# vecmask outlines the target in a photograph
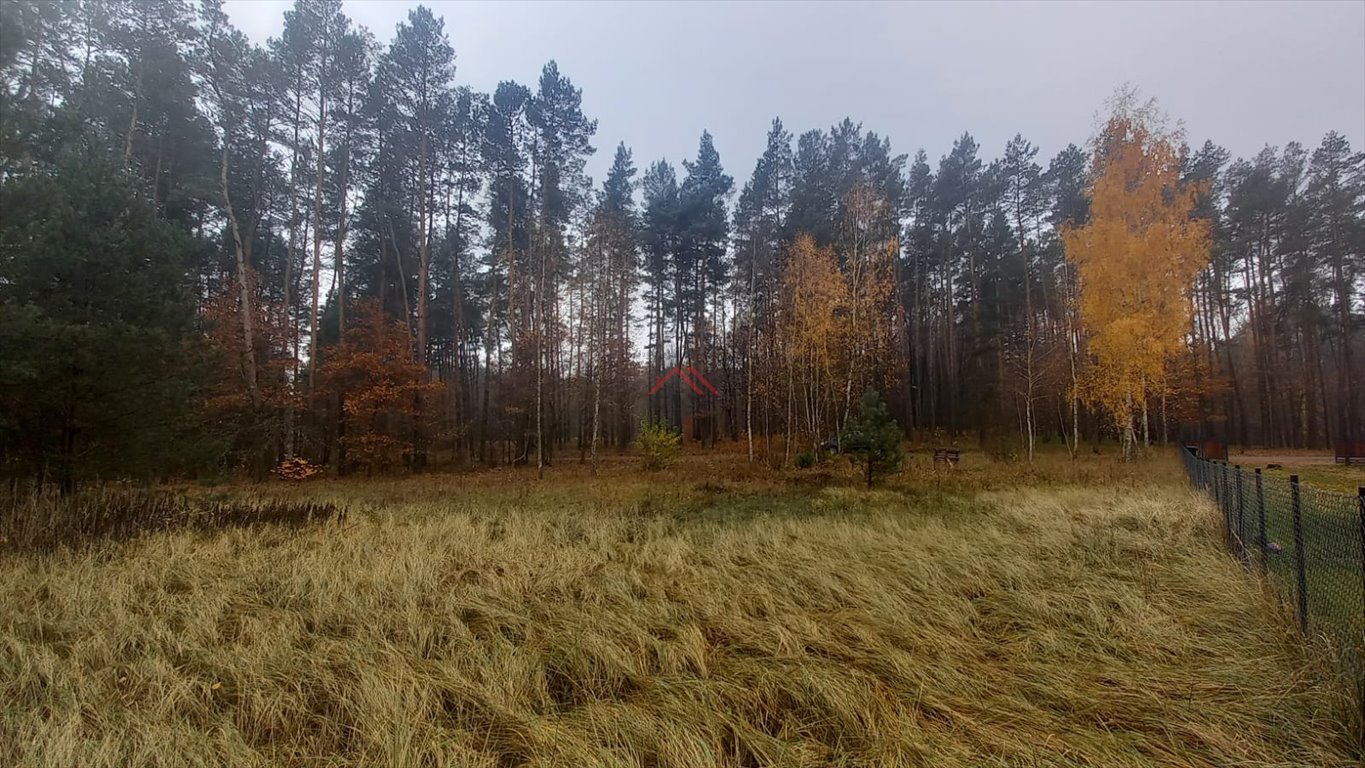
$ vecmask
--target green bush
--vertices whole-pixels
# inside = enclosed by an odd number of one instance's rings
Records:
[[[644,470],[657,471],[672,465],[680,453],[681,445],[681,433],[672,429],[667,425],[646,420],[641,423],[640,432],[636,442],[636,446],[641,456]]]
[[[796,455],[795,461],[796,467],[800,469],[807,469],[812,467],[816,464],[817,459],[814,453],[808,451],[804,451]]]
[[[903,433],[878,393],[870,388],[862,396],[858,413],[847,421],[841,441],[841,450],[853,458],[861,457],[865,463],[867,488],[871,488],[875,478],[892,474],[899,471],[904,456],[901,444]]]

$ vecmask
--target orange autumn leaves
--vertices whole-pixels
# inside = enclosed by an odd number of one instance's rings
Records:
[[[238,294],[233,284],[206,304],[204,318],[209,338],[220,365],[207,407],[219,422],[233,422],[260,443],[259,455],[246,457],[259,476],[266,466],[274,466],[273,473],[287,479],[302,479],[316,473],[315,465],[287,453],[285,409],[306,407],[336,415],[335,462],[344,469],[385,470],[409,461],[436,434],[430,425],[433,413],[443,405],[444,386],[432,378],[427,368],[415,359],[412,331],[406,324],[389,316],[377,299],[359,299],[350,305],[345,342],[320,346],[316,360],[318,379],[316,397],[308,401],[290,385],[289,341],[282,312],[269,301],[255,301],[257,364],[259,403],[251,404],[239,383],[245,367],[241,359],[241,324],[236,322]],[[274,458],[284,452],[284,461],[277,465]]]
[[[799,235],[787,251],[782,281],[782,305],[779,317],[779,338],[788,406],[794,428],[813,443],[834,433],[848,411],[850,395],[856,399],[864,387],[878,384],[893,354],[886,318],[894,318],[894,242],[885,250],[868,248],[863,254],[852,253],[842,268],[833,248],[819,247],[811,235]]]
[[[1132,455],[1139,417],[1145,418],[1148,398],[1166,393],[1173,362],[1186,351],[1192,312],[1191,292],[1194,280],[1210,259],[1211,239],[1209,221],[1191,218],[1200,188],[1180,180],[1181,157],[1171,137],[1152,127],[1149,119],[1120,110],[1109,120],[1096,146],[1090,222],[1083,226],[1064,229],[1062,236],[1068,260],[1075,266],[1080,287],[1079,317],[1088,337],[1089,366],[1078,386],[1080,396],[1110,413],[1122,435],[1125,457]]]
[[[371,469],[386,469],[405,459],[417,448],[416,439],[422,424],[428,417],[426,410],[440,394],[441,384],[432,381],[425,367],[413,357],[410,331],[403,322],[390,319],[376,300],[355,302],[353,320],[348,321],[346,339],[342,344],[325,349],[320,370],[320,393],[340,404],[344,432],[337,440],[349,463]]]

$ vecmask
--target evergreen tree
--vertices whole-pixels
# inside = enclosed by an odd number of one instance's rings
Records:
[[[492,441],[510,437],[505,403],[524,404],[528,361],[522,359],[531,320],[526,300],[527,266],[530,251],[531,211],[530,161],[535,143],[527,112],[532,98],[530,90],[514,81],[500,82],[488,103],[481,145],[482,164],[487,177],[487,240],[480,291],[485,310],[483,349],[484,355],[482,389],[479,399],[479,458],[492,462],[498,459],[491,451]],[[518,356],[508,365],[504,357],[504,340]],[[495,379],[500,381],[495,393]]]
[[[333,262],[335,286],[333,293],[336,342],[344,342],[347,292],[345,247],[352,224],[351,198],[353,189],[364,172],[368,152],[373,142],[373,127],[364,103],[370,87],[371,70],[375,52],[375,43],[368,31],[350,31],[338,40],[333,70],[332,107],[333,138],[328,146],[330,157],[326,164],[330,171],[325,177],[323,187],[325,209],[332,212]],[[325,336],[324,330],[319,328],[318,333]]]
[[[837,202],[834,182],[830,170],[830,151],[828,135],[818,130],[812,130],[800,135],[793,161],[793,179],[789,214],[787,218],[787,236],[792,239],[797,234],[810,234],[820,246],[833,244]]]
[[[629,149],[620,143],[589,223],[585,250],[579,266],[579,279],[585,284],[587,295],[583,303],[584,320],[582,324],[588,333],[591,416],[584,420],[591,424],[591,452],[596,467],[598,442],[604,437],[623,447],[628,444],[633,418],[632,378],[631,304],[636,292],[638,272],[637,219],[633,197],[636,169]],[[611,431],[603,435],[603,405],[608,410],[605,422]]]
[[[537,465],[542,470],[549,455],[546,424],[550,424],[550,433],[558,431],[559,414],[554,406],[558,398],[546,394],[546,369],[552,367],[551,376],[558,374],[557,357],[561,314],[559,303],[560,289],[567,272],[566,226],[583,205],[586,182],[582,172],[587,157],[595,152],[590,142],[596,130],[596,121],[586,119],[581,110],[581,92],[561,73],[553,60],[544,66],[535,96],[529,104],[527,116],[534,131],[533,158],[535,212],[526,273],[531,315],[535,382],[534,412]]]
[[[417,281],[415,299],[416,355],[419,362],[426,362],[428,353],[428,307],[430,296],[431,257],[437,201],[437,175],[443,160],[438,153],[444,144],[443,136],[453,108],[452,80],[454,73],[454,53],[444,31],[444,22],[423,5],[409,12],[406,22],[399,23],[390,49],[379,59],[375,81],[387,101],[385,109],[392,121],[390,126],[395,132],[395,158],[406,171],[407,188],[403,190],[403,196],[415,210],[404,211],[405,221],[414,221]]]
[[[488,309],[478,288],[481,277],[478,270],[478,247],[485,214],[481,198],[485,177],[482,150],[484,126],[488,110],[487,97],[460,86],[455,92],[451,118],[445,133],[442,154],[447,164],[440,176],[441,192],[439,204],[444,225],[433,252],[432,338],[437,351],[432,361],[441,377],[448,382],[457,455],[470,456],[474,448],[470,426],[474,409],[474,376],[478,367],[477,352],[485,330],[484,319]]]
[[[863,393],[856,414],[846,422],[840,441],[840,451],[853,456],[861,456],[865,467],[866,488],[871,489],[876,478],[886,476],[899,471],[904,456],[902,446],[902,432],[880,395],[874,390],[869,389]]]
[[[36,0],[16,0],[0,4],[0,171],[15,173],[30,163],[50,159],[52,114],[61,97],[71,93],[75,65],[73,41],[77,22],[74,5]]]
[[[726,203],[733,186],[733,179],[724,173],[710,133],[702,132],[696,161],[684,161],[687,175],[679,190],[676,264],[674,274],[674,296],[677,320],[676,331],[676,361],[679,366],[690,365],[701,371],[707,370],[713,358],[713,347],[717,338],[711,303],[720,301],[729,277],[727,254],[729,223]],[[700,412],[700,395],[694,396],[691,409],[697,423],[693,436],[709,443],[715,438],[710,412]],[[679,381],[674,388],[676,413],[682,414],[682,389]]]
[[[794,232],[789,225],[793,208],[793,159],[790,136],[779,119],[774,119],[768,135],[767,146],[757,162],[753,175],[740,194],[734,222],[735,291],[742,299],[744,310],[744,371],[745,429],[751,462],[754,457],[754,422],[756,405],[761,423],[768,424],[769,411],[773,406],[771,396],[756,404],[755,382],[770,379],[776,360],[776,324],[778,295],[784,266],[782,256]]]
[[[1361,276],[1365,274],[1365,152],[1352,152],[1349,142],[1340,133],[1330,132],[1313,153],[1308,170],[1305,201],[1311,214],[1307,217],[1308,239],[1306,243],[1326,272],[1333,312],[1332,330],[1337,339],[1338,358],[1336,362],[1336,403],[1339,423],[1329,426],[1337,440],[1360,440],[1365,430],[1365,400],[1360,391],[1359,381],[1365,380],[1365,368],[1355,338],[1363,324],[1357,317],[1356,304]]]
[[[21,460],[41,486],[49,480],[69,494],[80,479],[95,476],[153,477],[178,469],[192,469],[213,447],[215,436],[197,421],[199,375],[189,343],[193,336],[192,243],[186,232],[159,217],[150,200],[137,191],[135,178],[100,146],[73,152],[52,170],[0,183],[0,249],[7,255],[0,263],[0,344],[6,350],[0,372],[0,455]]]
[[[649,329],[647,347],[649,354],[649,376],[661,376],[671,364],[668,360],[669,322],[676,317],[672,310],[676,302],[677,251],[679,244],[680,193],[674,168],[665,161],[657,161],[647,170],[642,179],[643,213],[640,237],[643,256],[643,273],[646,309]],[[665,392],[650,395],[648,419],[652,422],[679,425],[679,421],[667,421]]]
[[[995,220],[996,232],[1012,238],[1010,247],[1017,259],[1017,268],[1001,264],[1008,272],[1016,271],[1022,283],[1022,316],[1017,313],[1001,329],[1002,333],[1011,325],[1021,330],[1006,341],[1007,352],[1015,361],[1014,381],[1009,384],[1022,404],[1023,418],[1029,461],[1034,457],[1037,417],[1035,413],[1038,398],[1036,390],[1042,373],[1040,369],[1045,345],[1039,322],[1039,311],[1047,305],[1048,281],[1038,273],[1038,227],[1046,202],[1043,192],[1042,170],[1035,160],[1039,150],[1017,133],[1007,145],[999,169],[1004,194],[1002,214],[1009,220]],[[1010,303],[1018,309],[1018,301]]]

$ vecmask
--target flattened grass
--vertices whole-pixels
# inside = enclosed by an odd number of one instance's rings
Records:
[[[129,542],[0,560],[0,765],[257,765],[644,766],[1341,766],[1358,764],[1343,718],[1345,691],[1220,545],[1208,503],[1175,483],[1113,476],[1111,488],[1077,485],[1044,469],[964,467],[952,475],[914,464],[900,485],[868,493],[847,486],[838,467],[787,476],[690,457],[678,474],[640,475],[621,464],[599,479],[562,469],[542,483],[514,470],[403,481],[331,482],[277,490],[278,496],[346,504],[347,522],[309,528],[160,533]]]

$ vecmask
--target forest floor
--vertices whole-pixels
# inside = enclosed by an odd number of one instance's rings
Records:
[[[955,470],[912,455],[905,472],[875,491],[862,490],[845,462],[785,473],[754,467],[735,455],[688,455],[672,470],[644,475],[629,458],[609,458],[598,477],[575,461],[552,468],[537,482],[534,469],[186,490],[210,498],[263,497],[336,502],[348,509],[345,519],[302,527],[166,532],[43,554],[0,553],[0,764],[8,766],[371,765],[524,766],[1358,766],[1345,687],[1324,661],[1324,649],[1299,637],[1282,611],[1221,547],[1217,512],[1184,484],[1170,457],[1124,466],[1104,457],[996,465],[970,452]]]

